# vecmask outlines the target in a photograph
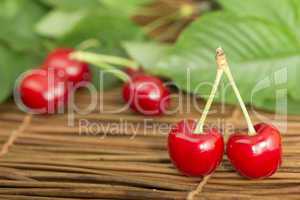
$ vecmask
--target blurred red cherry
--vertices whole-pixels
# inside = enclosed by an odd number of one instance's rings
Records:
[[[27,108],[36,113],[42,114],[43,113],[53,113],[63,106],[67,104],[68,94],[67,86],[65,80],[57,77],[53,73],[49,73],[49,72],[43,69],[38,69],[36,70],[32,70],[28,71],[20,82],[19,85],[20,99],[21,97],[22,102]]]
[[[165,113],[170,103],[170,94],[169,89],[165,86],[161,80],[153,76],[140,74],[141,75],[136,75],[132,77],[130,81],[124,84],[123,89],[123,98],[129,105],[133,110],[142,114],[147,115],[157,115]]]
[[[79,83],[83,81],[90,81],[91,79],[91,72],[87,63],[79,61],[74,60],[70,58],[70,54],[74,52],[76,50],[69,48],[58,48],[48,54],[48,55],[44,62],[43,67],[48,70],[51,69],[55,71],[58,75],[58,76],[62,77],[71,82],[75,84]]]

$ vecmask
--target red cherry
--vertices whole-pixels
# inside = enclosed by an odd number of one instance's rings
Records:
[[[141,113],[145,115],[157,115],[161,114],[165,112],[170,103],[170,99],[169,97],[170,93],[168,89],[161,80],[155,77],[147,75],[136,75],[128,82],[123,86],[123,98],[129,105],[134,111]]]
[[[188,176],[204,176],[212,173],[217,167],[221,162],[224,151],[224,143],[222,135],[216,130],[212,129],[208,131],[201,134],[197,134],[193,133],[193,132],[196,127],[196,121],[192,120],[179,122],[171,131],[168,138],[168,148],[170,157],[173,163],[179,171]]]
[[[43,65],[45,69],[53,69],[58,75],[75,84],[84,81],[90,81],[91,79],[91,73],[89,67],[87,63],[74,60],[70,59],[70,54],[76,50],[69,48],[59,48],[52,51],[54,52],[49,53]]]
[[[41,114],[42,113],[52,113],[62,106],[66,104],[68,95],[66,82],[60,78],[59,78],[54,75],[43,69],[38,69],[36,70],[32,70],[27,73],[23,78],[20,83],[19,87],[20,97],[24,105],[27,106],[27,109],[31,109],[33,112]]]
[[[252,136],[237,133],[230,136],[227,146],[227,154],[230,161],[237,171],[242,175],[250,179],[254,179],[265,178],[270,176],[275,173],[280,166],[282,157],[281,140],[280,132],[274,127],[267,124],[261,123],[263,124],[258,124],[254,127],[257,133],[256,135]]]

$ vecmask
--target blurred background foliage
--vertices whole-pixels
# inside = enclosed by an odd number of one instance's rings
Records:
[[[65,47],[84,48],[84,46],[92,46],[91,50],[101,53],[106,54],[130,57],[138,62],[145,68],[147,72],[173,80],[177,87],[185,91],[199,94],[203,98],[207,97],[210,89],[208,85],[198,88],[198,84],[212,82],[215,74],[214,51],[218,46],[222,46],[227,53],[243,97],[247,103],[266,110],[285,112],[282,102],[288,100],[288,107],[287,112],[291,114],[300,114],[300,90],[298,86],[300,78],[299,66],[300,62],[300,2],[296,0],[185,0],[0,0],[0,102],[6,100],[10,95],[16,79],[19,74],[30,68],[38,67],[47,52],[57,47]],[[236,103],[233,93],[224,87],[217,100],[232,104]],[[117,80],[112,77],[106,77],[106,87],[116,84]],[[184,76],[189,70],[191,74],[191,86],[187,86],[187,76]],[[286,90],[285,96],[277,96],[281,88]],[[94,83],[98,86],[98,76],[94,75]],[[93,67],[93,71],[96,75],[97,70]]]
[[[38,67],[47,52],[56,47],[79,47],[84,42],[95,43],[93,50],[97,52],[122,56],[126,55],[125,49],[121,47],[123,41],[147,41],[151,40],[149,36],[158,37],[163,30],[168,31],[172,27],[172,23],[178,23],[182,18],[185,22],[179,22],[180,26],[167,35],[164,41],[174,41],[177,33],[182,30],[182,26],[187,23],[187,19],[180,16],[180,10],[183,5],[194,6],[195,1],[161,0],[157,1],[151,0],[126,0],[122,1],[118,0],[2,0],[0,3],[0,23],[1,27],[0,34],[0,82],[1,88],[0,97],[0,101],[5,100],[10,94],[16,77],[22,72],[30,68]],[[115,83],[117,80],[109,76],[105,82],[107,87]],[[94,83],[98,84],[98,76],[94,76]],[[95,75],[97,70],[93,68]],[[196,6],[200,6],[198,1]],[[167,18],[164,17],[173,15]]]

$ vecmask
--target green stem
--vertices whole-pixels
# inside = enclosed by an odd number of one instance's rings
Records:
[[[256,135],[256,131],[255,130],[252,122],[246,107],[244,101],[243,101],[239,91],[237,87],[231,72],[228,66],[225,70],[225,74],[226,74],[231,85],[234,91],[239,103],[245,118],[247,123],[248,129],[248,133],[250,136],[255,135]]]
[[[256,134],[254,127],[248,112],[244,102],[241,96],[237,86],[233,77],[224,52],[222,48],[218,48],[217,51],[218,56],[219,58],[218,65],[222,67],[231,85],[238,100],[240,106],[242,110],[244,116],[246,120],[248,128],[248,134],[251,136]]]
[[[130,79],[128,75],[122,71],[121,71],[117,69],[106,69],[108,70],[104,70],[104,71],[109,73],[120,79],[122,81],[126,83],[129,82]],[[101,68],[100,65],[102,64],[100,64],[96,66],[100,66],[98,67]],[[103,65],[108,65],[104,63],[103,63]]]
[[[106,63],[96,62],[98,63],[91,63],[93,64],[97,67],[103,70],[104,71],[109,73],[113,75],[118,78],[124,82],[128,82],[130,79],[130,78],[127,74],[120,70],[116,69],[112,66]]]
[[[199,134],[203,133],[203,129],[204,123],[209,112],[211,106],[213,102],[213,100],[215,96],[219,85],[222,77],[223,75],[224,70],[222,69],[218,69],[217,72],[216,78],[210,95],[208,99],[201,117],[197,124],[196,128],[194,132],[195,134]]]
[[[120,70],[115,68],[115,67],[111,65],[100,61],[96,59],[97,60],[91,59],[93,60],[89,60],[89,63],[93,65],[94,65],[100,69],[113,75],[118,78],[124,82],[128,82],[130,79],[130,77],[124,72]],[[73,54],[72,57],[73,59]]]
[[[95,48],[100,46],[100,44],[99,40],[98,40],[94,38],[89,38],[91,39],[88,39],[80,43],[76,48],[77,49],[81,51],[86,50],[91,48]]]
[[[106,63],[134,69],[138,69],[138,64],[135,62],[131,60],[119,57],[107,55],[93,53],[81,51],[78,51],[71,54],[71,58],[77,60],[95,64],[99,62],[100,63]]]

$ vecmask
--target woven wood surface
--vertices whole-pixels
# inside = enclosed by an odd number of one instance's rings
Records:
[[[222,164],[211,177],[201,178],[191,178],[180,175],[170,162],[166,149],[166,138],[167,128],[160,130],[153,128],[163,124],[172,124],[182,119],[199,117],[200,113],[191,108],[191,112],[185,109],[184,113],[152,118],[146,118],[126,110],[116,114],[100,113],[98,108],[88,115],[75,114],[75,127],[69,126],[67,115],[40,116],[31,116],[22,112],[11,102],[0,106],[0,199],[15,200],[49,200],[78,199],[186,199],[198,186],[198,193],[192,199],[300,199],[300,117],[294,116],[289,116],[287,130],[282,133],[284,158],[281,169],[272,178],[252,181],[242,178],[233,171],[225,155]],[[237,130],[246,126],[239,109],[232,106],[213,105],[214,112],[210,114],[207,123],[224,129],[226,139],[232,130],[223,124],[232,124]],[[135,130],[125,130],[121,127],[102,129],[96,134],[92,134],[80,127],[79,122],[83,119],[108,127],[113,124],[127,123],[139,128]],[[98,102],[103,101],[104,109],[109,110],[122,107],[123,103],[120,97],[120,89],[118,88],[98,97]],[[252,114],[253,121],[259,121],[262,116],[279,126],[285,125],[284,120],[278,120],[272,114],[256,111],[261,114]],[[82,92],[77,97],[77,104],[82,108],[90,102],[91,96]],[[145,118],[152,127],[145,130]],[[189,98],[184,98],[183,105],[187,105]],[[199,99],[198,104],[203,107],[203,102]],[[173,101],[173,108],[179,102]]]

